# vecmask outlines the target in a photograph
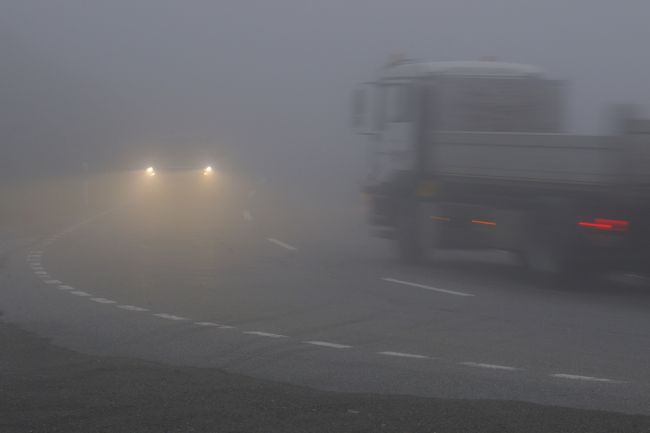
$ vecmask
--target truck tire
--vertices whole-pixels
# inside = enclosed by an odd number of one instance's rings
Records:
[[[559,278],[563,279],[577,275],[580,271],[575,225],[576,218],[574,218],[569,204],[561,201],[545,201],[537,205],[535,209],[528,214],[526,224],[526,238],[524,243],[523,260],[528,271],[539,276]]]
[[[411,265],[421,264],[424,260],[426,252],[422,237],[422,223],[420,218],[419,205],[415,200],[403,203],[400,207],[400,211],[397,217],[397,226],[395,244],[399,258],[403,263]]]
[[[567,264],[561,256],[561,248],[558,242],[546,233],[545,234],[532,232],[527,239],[523,258],[525,267],[529,272],[540,275],[559,275],[565,273],[567,268]]]

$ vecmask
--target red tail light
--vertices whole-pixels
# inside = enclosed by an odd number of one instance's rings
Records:
[[[628,231],[629,227],[629,221],[625,220],[617,220],[601,218],[596,218],[591,221],[581,221],[577,224],[582,227],[589,228],[606,231],[624,232]]]

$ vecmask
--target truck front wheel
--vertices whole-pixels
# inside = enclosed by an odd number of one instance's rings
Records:
[[[398,255],[401,261],[406,264],[421,264],[424,260],[426,253],[426,248],[423,239],[423,227],[419,211],[420,205],[414,201],[402,204],[398,213],[395,242]]]

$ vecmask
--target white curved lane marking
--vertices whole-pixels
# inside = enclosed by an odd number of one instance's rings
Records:
[[[400,357],[402,358],[423,359],[431,359],[431,358],[425,355],[416,354],[410,353],[398,352],[388,351],[385,351],[381,352],[377,352],[378,354],[386,356]]]
[[[391,278],[386,277],[381,279],[384,281],[399,284],[423,289],[436,292],[452,295],[464,297],[471,297],[475,296],[474,294],[444,289],[438,288],[417,283],[410,282],[402,280]]]
[[[316,346],[332,348],[337,349],[347,349],[352,347],[353,346],[342,344],[323,341],[304,341],[305,344],[315,345]]]
[[[279,246],[288,250],[294,251],[298,250],[298,248],[279,240],[275,238],[267,238],[268,241]]]
[[[510,366],[494,364],[474,362],[461,362],[460,364],[465,366],[478,368],[482,368],[498,370],[511,371],[515,371],[522,370],[521,368]]]
[[[243,334],[259,336],[263,337],[276,338],[288,338],[288,336],[279,334],[271,333],[260,331],[244,331]]]
[[[561,373],[549,374],[550,377],[565,379],[585,381],[590,382],[611,383],[615,384],[618,383],[620,384],[628,382],[624,381],[612,379],[597,377],[571,374]]]

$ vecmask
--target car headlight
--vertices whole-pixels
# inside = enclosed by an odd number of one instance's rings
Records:
[[[155,169],[151,166],[146,169],[146,174],[149,176],[155,176],[156,174]]]
[[[206,166],[203,171],[203,175],[206,176],[211,175],[213,172],[214,171],[212,166]]]

